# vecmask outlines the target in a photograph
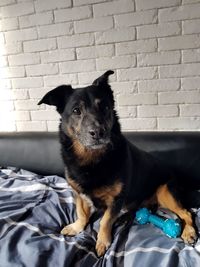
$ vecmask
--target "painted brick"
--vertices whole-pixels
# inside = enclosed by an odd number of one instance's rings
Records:
[[[151,93],[146,93],[144,94],[133,94],[123,95],[119,95],[117,99],[119,105],[122,106],[129,106],[136,105],[149,104],[154,105],[152,104],[157,104],[157,94]]]
[[[107,17],[103,18],[96,18],[79,21],[75,21],[74,24],[75,33],[83,33],[90,32],[103,31],[108,30],[112,28],[113,28],[113,21],[112,17]]]
[[[200,1],[200,0],[182,0],[182,4],[188,4],[195,3],[199,3]]]
[[[59,62],[63,61],[74,60],[75,58],[75,53],[74,49],[63,49],[59,50],[55,50],[46,52],[41,52],[40,54],[41,58],[41,62],[44,63]]]
[[[16,2],[15,0],[1,0],[0,5],[1,6],[6,6],[10,4],[12,4]]]
[[[125,106],[121,107],[119,107],[117,108],[117,112],[120,118],[132,118],[136,117],[137,113],[137,110],[135,106],[132,107],[128,106],[123,107]]]
[[[21,43],[11,43],[7,44],[4,44],[1,48],[1,55],[4,55],[17,54],[21,52],[22,52],[22,47]]]
[[[146,118],[151,117],[171,117],[178,116],[179,111],[178,106],[174,105],[149,105],[145,105],[143,106],[139,106],[138,109],[138,117],[142,117]]]
[[[13,120],[18,121],[29,121],[30,119],[30,115],[28,111],[13,111],[11,114],[11,115],[13,119]]]
[[[200,116],[200,111],[199,104],[191,104],[187,105],[188,104],[184,105],[180,105],[180,115],[184,117],[196,116]]]
[[[2,78],[11,78],[24,77],[25,75],[25,71],[24,67],[5,67],[0,69],[1,77]]]
[[[3,67],[7,67],[8,65],[8,63],[7,56],[0,56],[0,68]]]
[[[136,36],[135,28],[131,27],[130,28],[118,29],[113,29],[108,31],[100,32],[95,33],[95,39],[97,44],[102,44],[118,42],[125,41],[135,40],[135,34]]]
[[[0,44],[5,43],[4,34],[3,32],[0,32]]]
[[[144,10],[156,8],[168,7],[172,6],[176,6],[180,4],[181,2],[181,0],[135,0],[136,2],[136,9],[139,10]]]
[[[78,73],[78,77],[79,85],[83,85],[90,84],[98,77],[102,75],[102,71],[94,71],[90,72],[86,72]],[[116,81],[116,73],[113,74],[115,75],[111,75],[109,79],[110,82]]]
[[[199,76],[200,74],[200,63],[194,63],[192,64],[182,64],[176,65],[160,66],[159,69],[160,76],[161,78],[176,77],[180,77],[195,76]]]
[[[159,118],[158,121],[158,129],[161,130],[195,130],[195,129],[199,130],[200,126],[200,119],[198,118],[182,118],[179,117],[175,118]]]
[[[78,73],[78,77],[79,85],[83,85],[90,84],[98,77],[102,75],[102,71],[94,71],[90,72],[86,72]],[[109,80],[111,81],[115,81],[116,79],[115,80],[116,75],[114,74],[115,75],[111,75]]]
[[[43,39],[39,40],[31,41],[24,42],[24,52],[37,52],[42,51],[51,50],[56,48],[56,40],[54,39]]]
[[[37,33],[36,29],[32,28],[28,29],[18,30],[13,31],[5,32],[5,38],[7,43],[12,42],[24,41],[29,40],[33,40],[37,38]]]
[[[19,89],[21,90],[15,89],[17,90],[12,89],[12,97],[15,101],[16,100],[28,99],[28,90],[24,89]]]
[[[96,64],[97,70],[117,69],[122,68],[130,68],[135,66],[136,64],[136,57],[132,55],[133,56],[122,56],[106,58],[100,58],[96,60]]]
[[[39,38],[44,38],[55,37],[65,35],[71,35],[73,32],[72,24],[70,23],[58,23],[60,24],[55,24],[42,26],[38,27],[38,32]]]
[[[139,92],[153,92],[170,91],[175,91],[180,89],[180,79],[154,79],[156,80],[151,80],[139,81],[138,84],[138,88]]]
[[[14,105],[13,101],[8,100],[8,101],[3,100],[3,101],[0,102],[0,112],[1,118],[4,117],[5,117],[5,113],[2,112],[6,112],[9,111],[14,110]]]
[[[10,79],[3,79],[1,76],[0,83],[0,88],[6,89],[10,88],[8,89],[11,89],[11,83]]]
[[[18,122],[16,123],[17,129],[17,131],[22,132],[35,132],[33,131],[37,132],[39,131],[40,132],[47,131],[47,127],[45,122],[37,121],[29,121],[27,122]]]
[[[68,62],[60,63],[60,67],[61,73],[76,73],[86,71],[91,71],[95,70],[95,61],[93,60],[79,60],[75,61],[72,61]]]
[[[56,22],[73,21],[77,20],[86,19],[90,17],[91,17],[92,12],[90,7],[88,6],[85,6],[81,7],[76,7],[69,9],[63,9],[54,11],[55,16],[55,20]]]
[[[18,110],[34,110],[43,108],[44,107],[40,106],[37,105],[38,101],[39,100],[33,100],[27,99],[25,100],[16,100],[15,103],[15,109]]]
[[[119,55],[123,55],[137,53],[151,52],[155,52],[157,49],[157,41],[154,39],[151,39],[147,40],[139,40],[128,42],[117,43],[116,46],[116,54]]]
[[[151,130],[155,130],[157,125],[156,119],[154,118],[136,118],[130,119],[132,118],[126,118],[128,119],[124,119],[120,120],[123,132],[124,131],[132,131]]]
[[[194,77],[190,78],[183,78],[181,79],[182,89],[185,90],[191,90],[200,89],[200,77]]]
[[[118,80],[121,81],[126,81],[148,79],[153,79],[157,77],[157,68],[151,67],[143,67],[139,68],[136,68],[120,70],[118,72]]]
[[[160,51],[165,50],[173,50],[182,49],[195,48],[199,48],[200,38],[200,36],[198,35],[186,35],[182,36],[179,36],[162,38],[158,40],[158,48]]]
[[[41,14],[34,14],[32,15],[19,17],[19,20],[20,28],[26,28],[41,25],[51,24],[53,21],[53,14],[52,12],[48,12],[44,13],[44,12]]]
[[[33,53],[23,53],[25,54],[12,55],[8,56],[9,64],[11,66],[17,66],[36,64],[40,62],[40,58],[39,54]]]
[[[35,2],[35,6],[36,12],[41,12],[45,11],[52,10],[60,8],[64,8],[72,6],[71,5],[71,0],[55,0],[57,1],[53,0],[36,0]]]
[[[44,81],[45,87],[56,87],[62,84],[77,84],[78,82],[77,78],[77,74],[69,74],[65,75],[54,75],[46,76],[44,77]]]
[[[79,6],[89,4],[95,4],[101,2],[105,2],[108,0],[73,0],[74,7],[75,6]]]
[[[185,91],[181,92],[165,92],[159,93],[158,97],[160,105],[161,104],[185,104],[200,103],[200,92],[196,91]]]
[[[1,123],[0,124],[0,131],[3,132],[7,132],[5,133],[10,132],[15,132],[16,130],[16,126],[14,121],[10,121],[6,120],[5,122]]]
[[[30,98],[31,99],[41,99],[46,93],[50,91],[50,89],[48,88],[32,88],[28,90]],[[20,90],[15,90],[18,91],[22,91]]]
[[[54,109],[54,111],[52,110],[40,110],[38,111],[33,111],[29,112],[31,113],[31,120],[34,121],[52,120],[58,120],[60,116],[58,114]]]
[[[130,13],[118,15],[115,16],[115,21],[116,27],[126,27],[142,25],[156,23],[157,21],[157,10],[150,10],[146,11],[143,11]]]
[[[2,19],[0,23],[0,31],[6,31],[18,29],[18,22],[17,18],[10,18],[6,19]]]
[[[26,99],[28,98],[28,94],[27,90],[17,90],[3,89],[1,88],[0,100],[7,100]]]
[[[12,90],[8,89],[2,89],[1,87],[0,101],[0,102],[6,100],[12,100],[13,99],[12,94]]]
[[[153,53],[145,54],[138,54],[137,57],[137,62],[138,66],[146,66],[161,65],[176,64],[180,63],[181,59],[181,55],[180,51],[172,51],[168,52]]]
[[[115,95],[123,93],[123,94],[127,94],[136,93],[137,91],[137,82],[135,81],[131,81],[129,82],[114,82],[110,83],[111,85],[111,87]]]
[[[58,130],[58,126],[59,128],[60,121],[47,121],[47,130],[50,132],[57,132]]]
[[[176,22],[173,22],[169,23],[163,23],[150,25],[138,26],[137,29],[137,35],[138,39],[152,38],[157,37],[162,37],[167,36],[176,35],[180,34],[181,30],[180,24]]]
[[[193,50],[186,50],[182,51],[182,58],[184,63],[200,62],[200,49],[195,49]]]
[[[199,18],[199,17],[200,4],[193,5],[195,4],[192,5],[185,5],[177,7],[160,9],[159,12],[159,20],[162,21],[169,21],[184,20],[188,19]]]
[[[47,75],[58,74],[58,65],[56,64],[41,64],[39,65],[32,65],[24,67],[26,68],[27,77],[28,76],[42,76]]]
[[[34,7],[32,2],[27,2],[29,3],[21,3],[5,6],[0,9],[1,17],[5,18],[6,17],[14,17],[26,15],[34,13]]]
[[[86,34],[79,34],[73,35],[69,37],[60,37],[56,40],[58,40],[58,48],[71,48],[80,47],[89,46],[94,44],[94,35],[92,34],[88,34],[88,33]]]
[[[107,16],[115,14],[125,13],[127,12],[134,11],[134,2],[130,0],[124,0],[122,1],[118,0],[118,1],[103,3],[97,4],[93,6],[93,13],[95,17],[103,16]]]
[[[106,57],[110,57],[114,56],[114,45],[110,44],[108,45],[102,45],[90,47],[77,48],[76,51],[78,60],[79,59],[84,59],[97,58]]]
[[[43,79],[40,77],[26,77],[24,78],[12,79],[12,85],[14,89],[26,89],[30,87],[33,88],[42,87],[43,85]]]
[[[196,33],[200,33],[200,19],[195,19],[197,20],[193,20],[183,21],[183,34],[189,34]]]

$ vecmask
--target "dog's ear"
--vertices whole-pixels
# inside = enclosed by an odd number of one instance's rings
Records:
[[[101,85],[108,84],[108,79],[109,75],[115,74],[114,73],[114,71],[110,70],[109,70],[106,72],[101,76],[95,80],[94,80],[93,84],[96,85]]]
[[[56,106],[57,110],[60,114],[63,113],[65,106],[66,102],[68,98],[73,92],[73,90],[71,86],[69,85],[62,85],[60,86],[59,86],[49,92],[39,101],[38,105],[43,104],[44,102],[44,104]]]

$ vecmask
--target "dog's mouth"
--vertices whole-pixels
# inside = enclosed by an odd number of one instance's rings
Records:
[[[94,150],[105,149],[110,145],[110,140],[108,139],[104,139],[106,140],[97,140],[94,142],[88,144],[84,144],[85,147],[90,150]]]

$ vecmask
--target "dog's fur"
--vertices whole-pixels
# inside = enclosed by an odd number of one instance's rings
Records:
[[[183,240],[188,243],[193,243],[196,238],[196,234],[193,225],[191,214],[183,205],[186,194],[180,183],[163,167],[161,163],[154,158],[149,154],[138,149],[134,146],[122,135],[116,112],[114,108],[114,100],[112,91],[108,83],[108,79],[109,75],[113,74],[113,71],[108,71],[95,80],[91,86],[81,88],[74,90],[70,85],[62,85],[47,93],[38,104],[43,103],[56,106],[61,116],[60,131],[60,139],[62,150],[62,155],[66,168],[66,178],[76,193],[76,198],[77,220],[73,223],[63,228],[61,233],[65,235],[75,235],[84,229],[89,220],[92,204],[98,209],[102,209],[104,213],[100,223],[100,227],[97,238],[96,247],[96,251],[99,256],[103,255],[111,243],[111,234],[112,226],[123,206],[132,211],[137,209],[142,206],[147,206],[150,204],[156,204],[169,209],[174,212],[183,220],[184,224],[182,235]],[[181,187],[181,193],[178,191]],[[185,181],[185,185],[189,184]]]

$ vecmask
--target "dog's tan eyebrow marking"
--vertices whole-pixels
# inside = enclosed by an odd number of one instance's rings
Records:
[[[96,106],[98,106],[100,104],[101,100],[98,98],[96,98],[95,101],[94,101]]]

